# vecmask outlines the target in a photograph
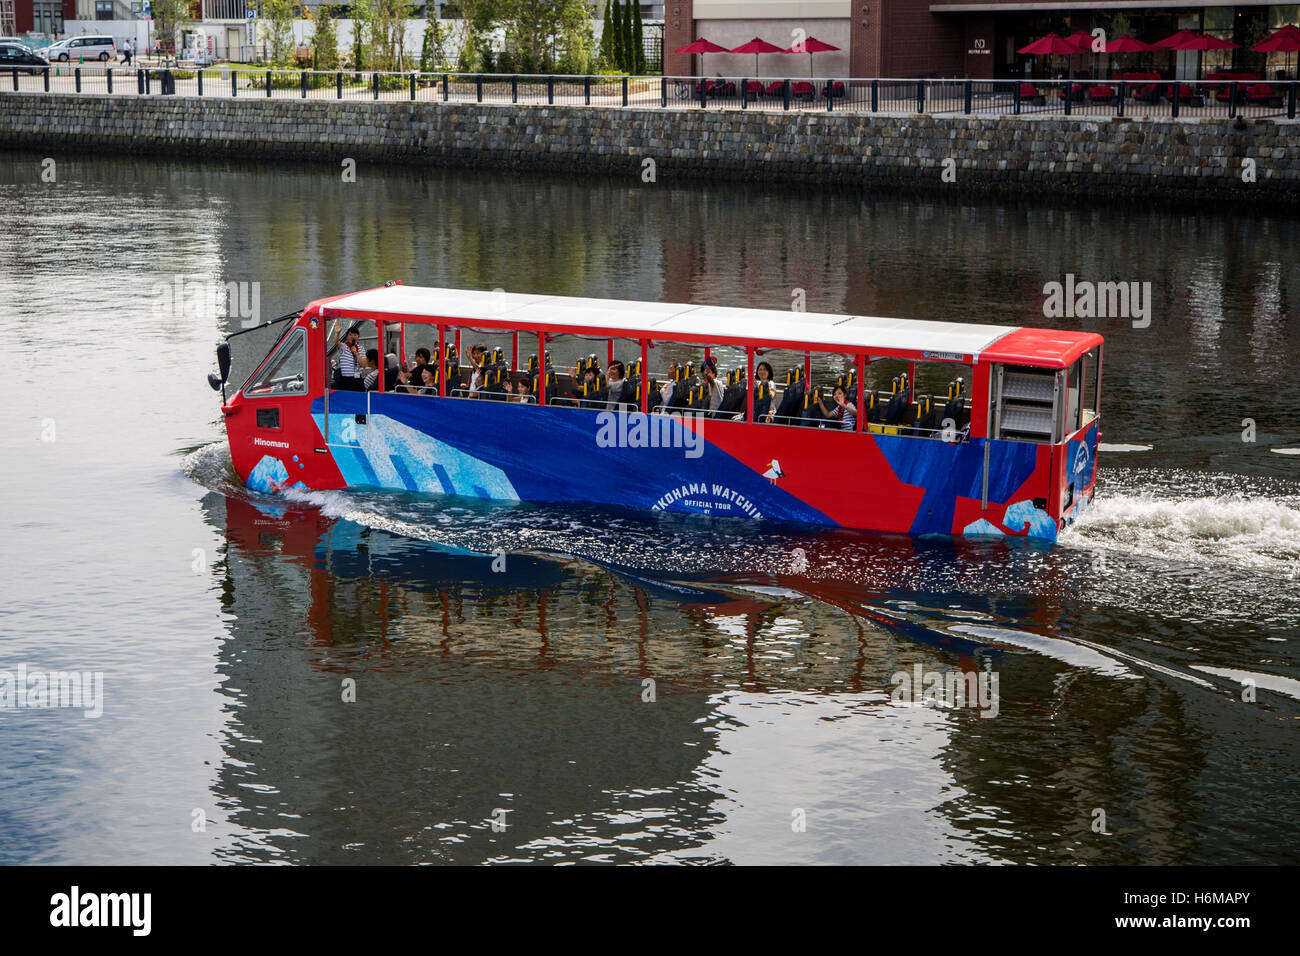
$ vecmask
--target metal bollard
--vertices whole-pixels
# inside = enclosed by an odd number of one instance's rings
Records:
[[[152,78],[151,71],[145,69],[144,73],[145,87],[144,91],[146,95],[152,95]]]
[[[300,71],[300,78],[301,98],[306,99],[307,97],[307,71]]]
[[[547,102],[549,106],[554,104],[554,76],[547,76]]]
[[[443,101],[446,102],[449,100],[449,75],[444,73],[442,85],[443,93]]]
[[[871,111],[874,113],[879,111],[879,94],[878,79],[873,79],[871,85]]]
[[[925,86],[923,80],[918,80],[917,87],[917,108],[916,112],[919,114],[924,114],[925,96]]]
[[[1289,86],[1287,105],[1287,118],[1294,119],[1296,115],[1297,87],[1297,83],[1292,81]]]
[[[1014,105],[1013,110],[1014,115],[1019,115],[1021,112],[1021,86],[1019,81],[1013,82],[1013,101]]]
[[[1125,81],[1119,81],[1117,85],[1117,110],[1116,115],[1122,118],[1125,114],[1125,103],[1127,95],[1127,89]]]
[[[483,101],[483,79],[481,75],[476,75],[476,88],[477,102],[482,103]]]
[[[584,76],[584,99],[585,105],[591,105],[591,76]]]
[[[511,80],[511,88],[512,104],[518,104],[518,79],[517,75],[512,75]]]
[[[622,76],[622,106],[627,108],[629,101],[629,78],[626,76]]]
[[[42,70],[44,82],[44,92],[50,92],[50,72],[48,67]]]
[[[237,71],[230,69],[231,93],[232,98],[237,98],[238,90],[238,83],[237,79],[238,75]]]
[[[410,100],[415,102],[416,96],[416,84],[417,78],[415,73],[410,74]]]
[[[377,71],[372,74],[372,98],[377,101],[379,98],[379,75]]]
[[[1171,99],[1171,117],[1175,118],[1179,117],[1181,96],[1181,82],[1174,82]]]
[[[14,69],[12,72],[12,77],[13,89],[16,93],[19,89],[18,69]]]
[[[197,94],[200,98],[204,95],[203,90],[203,80],[204,72],[202,68],[199,68],[196,73],[197,81]]]
[[[789,111],[791,108],[791,80],[787,78],[783,82],[783,102],[785,111]]]
[[[1237,114],[1238,92],[1238,83],[1234,81],[1231,84],[1230,88],[1229,111],[1229,118],[1235,118]]]
[[[743,77],[740,80],[741,106],[742,110],[747,108],[747,89],[748,79]]]
[[[1072,109],[1072,92],[1073,82],[1067,79],[1065,86],[1064,105],[1064,112],[1066,116],[1071,115]]]
[[[668,82],[666,77],[661,77],[661,108],[667,108],[668,92],[667,94]],[[1294,98],[1294,89],[1293,91],[1293,100]]]
[[[964,113],[969,116],[972,112],[973,90],[973,85],[971,80],[967,79],[964,84]]]
[[[343,75],[341,71],[336,73],[336,89],[337,99],[341,100],[343,96],[342,85],[342,79]]]
[[[266,72],[265,83],[265,94],[268,99],[272,96],[272,71],[268,69]]]
[[[827,78],[824,90],[826,101],[826,108],[827,112],[833,111],[833,86],[831,78]]]
[[[82,92],[82,88],[81,67],[74,68],[75,92],[80,93]],[[15,70],[15,77],[17,74]]]
[[[109,94],[113,94],[112,69],[111,67],[106,69],[105,77],[106,75],[107,93]],[[200,96],[201,94],[201,80],[200,82]]]

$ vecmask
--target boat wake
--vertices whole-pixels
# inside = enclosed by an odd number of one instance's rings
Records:
[[[1300,500],[1229,495],[1171,499],[1150,493],[1133,495],[1098,496],[1091,507],[1061,538],[1062,545],[1116,552],[1202,566],[1230,566],[1237,569],[1273,572],[1295,581],[1300,575]]]

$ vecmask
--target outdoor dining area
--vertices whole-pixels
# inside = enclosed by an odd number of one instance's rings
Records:
[[[816,77],[814,55],[841,48],[809,36],[786,48],[758,37],[730,49],[701,37],[673,52],[700,56],[698,75],[673,78],[676,99],[725,108],[763,107],[777,102],[790,108],[900,112],[1099,113],[1177,117],[1181,115],[1296,115],[1297,84],[1290,54],[1300,53],[1300,27],[1289,23],[1248,48],[1254,53],[1286,55],[1286,68],[1270,79],[1265,71],[1225,66],[1243,46],[1210,32],[1184,29],[1149,43],[1127,34],[1111,38],[1081,30],[1066,36],[1051,32],[1016,50],[1026,58],[1024,77],[999,80]],[[754,71],[749,77],[709,75],[709,56],[717,54],[754,56]],[[807,77],[796,78],[786,63],[761,57],[808,56]]]
[[[682,91],[699,100],[739,98],[743,101],[757,103],[765,99],[778,100],[785,98],[787,84],[791,99],[808,102],[845,97],[847,88],[842,80],[775,80],[745,79],[739,80],[723,78],[720,74],[711,79],[702,79],[695,82],[693,91]],[[701,73],[706,73],[703,56],[709,54],[736,54],[753,55],[755,59],[755,75],[760,77],[759,56],[764,54],[805,55],[809,56],[809,72],[812,73],[813,55],[822,52],[838,51],[842,48],[812,37],[806,37],[785,48],[755,37],[740,46],[730,49],[701,38],[679,49],[675,53],[701,55]]]
[[[1175,53],[1201,53],[1242,49],[1240,45],[1209,33],[1184,29],[1150,44],[1127,35],[1109,39],[1083,31],[1064,37],[1052,32],[1017,50],[1019,54],[1046,58],[1053,69],[1064,56],[1068,69],[1055,73],[1057,82],[1024,80],[1019,84],[1018,101],[1028,106],[1049,106],[1052,100],[1071,100],[1080,107],[1092,103],[1112,106],[1125,96],[1135,104],[1171,104],[1176,116],[1181,108],[1199,109],[1208,106],[1228,106],[1230,114],[1249,105],[1281,110],[1287,98],[1295,96],[1291,88],[1294,72],[1284,71],[1281,83],[1270,82],[1265,74],[1245,69],[1205,70],[1199,67],[1200,79],[1187,79],[1164,75],[1153,67],[1154,55],[1163,50]],[[1286,24],[1249,49],[1257,53],[1300,53],[1300,27]],[[1091,80],[1097,71],[1084,69],[1078,74],[1084,81],[1076,81],[1075,58],[1099,57],[1108,53],[1109,75],[1103,80]],[[1115,55],[1134,55],[1142,69],[1114,70]]]

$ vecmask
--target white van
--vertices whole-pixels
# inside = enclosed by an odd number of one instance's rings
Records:
[[[41,52],[51,61],[74,62],[83,60],[88,61],[94,60],[107,61],[116,58],[117,51],[114,39],[108,36],[96,35],[87,35],[66,38],[51,45]]]

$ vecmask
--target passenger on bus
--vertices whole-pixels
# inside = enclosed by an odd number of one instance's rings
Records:
[[[401,393],[412,393],[416,391],[413,382],[415,381],[413,372],[404,364],[398,370],[396,378],[397,379],[394,391]]]
[[[354,325],[348,329],[338,350],[338,380],[335,387],[345,390],[362,390],[361,370],[362,366],[362,356],[360,352],[360,325]]]
[[[429,365],[431,361],[431,353],[429,349],[423,347],[416,349],[415,356],[415,364],[412,368],[412,373],[417,373],[418,368],[422,366]]]
[[[364,390],[369,391],[376,389],[379,381],[379,352],[375,347],[366,351],[362,367],[364,371],[363,384]]]
[[[834,388],[832,404],[828,406],[824,399],[819,399],[823,416],[829,421],[837,421],[841,430],[851,432],[856,431],[856,411],[850,403],[847,392],[843,386],[838,385]]]
[[[583,386],[589,383],[593,385],[597,382],[600,371],[599,366],[594,363],[585,367],[580,377],[575,368],[570,368],[570,374],[575,386],[570,394],[575,398],[584,398]]]
[[[759,416],[760,421],[768,423],[773,422],[773,410],[779,407],[780,401],[780,395],[776,388],[772,366],[766,361],[761,361],[755,367],[755,377],[758,383],[767,382],[771,395],[771,400],[768,406],[769,411]]]
[[[523,404],[528,404],[533,402],[533,398],[531,392],[531,382],[529,377],[525,374],[518,382],[515,388],[515,395],[509,400]]]
[[[485,362],[487,350],[484,344],[476,344],[471,347],[470,356],[471,371],[468,389],[471,397],[478,397],[479,390],[483,387],[485,376]]]
[[[716,360],[710,357],[703,364],[700,375],[706,394],[705,406],[709,412],[716,411],[722,402],[725,389],[717,379]]]
[[[438,395],[438,390],[435,375],[436,373],[434,367],[426,364],[418,367],[416,374],[419,376],[418,383],[421,387],[418,388],[418,394],[426,396],[434,396]]]
[[[606,407],[609,410],[617,410],[621,404],[626,382],[623,363],[615,361],[609,364],[607,375],[608,399]]]

